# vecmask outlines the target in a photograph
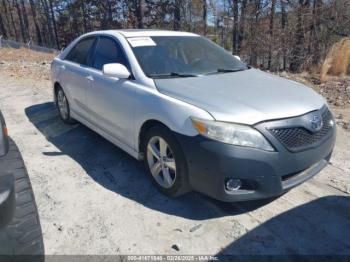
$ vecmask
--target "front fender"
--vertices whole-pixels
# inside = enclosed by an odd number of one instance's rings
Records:
[[[156,120],[164,124],[171,130],[177,133],[189,136],[194,136],[198,135],[198,131],[194,128],[190,119],[191,116],[203,119],[214,120],[214,118],[206,111],[193,105],[187,103],[160,93],[158,90],[147,87],[139,86],[136,90],[136,95],[141,99],[137,99],[139,102],[134,110],[135,114],[134,120],[135,132],[134,140],[135,150],[138,150],[139,136],[142,125],[149,120]]]

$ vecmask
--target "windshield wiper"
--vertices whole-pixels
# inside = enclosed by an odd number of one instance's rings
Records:
[[[198,77],[198,75],[194,74],[183,73],[173,72],[169,72],[171,73],[163,74],[151,74],[147,75],[148,77],[155,78],[163,78],[180,77]]]
[[[215,71],[204,74],[207,75],[219,73],[223,73],[238,72],[243,71],[249,69],[249,66],[248,68],[232,69],[219,68]]]
[[[218,70],[217,68],[217,72],[221,73],[230,72],[237,72],[247,70],[243,68],[239,69],[227,69],[219,68]]]

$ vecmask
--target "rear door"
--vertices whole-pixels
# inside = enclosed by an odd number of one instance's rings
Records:
[[[60,82],[64,90],[69,101],[71,111],[76,114],[82,117],[87,118],[86,102],[86,91],[91,82],[89,76],[89,74],[87,70],[90,63],[91,55],[96,39],[96,37],[88,37],[79,41],[72,49],[67,55],[64,59],[60,67]]]
[[[92,122],[109,135],[113,137],[129,147],[133,147],[133,116],[136,100],[135,95],[134,80],[130,79],[117,79],[104,76],[102,72],[103,65],[111,63],[119,63],[124,65],[131,71],[127,58],[121,46],[116,39],[108,36],[100,36],[97,41],[93,56],[92,54],[90,75],[92,80],[91,84],[87,90],[87,102],[90,112],[90,122]]]

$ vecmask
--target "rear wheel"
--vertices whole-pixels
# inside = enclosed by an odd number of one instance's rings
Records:
[[[171,131],[164,127],[157,126],[150,129],[146,134],[143,148],[145,164],[153,181],[159,190],[167,195],[175,197],[185,194],[189,191],[188,180],[188,173],[186,161],[180,145],[172,134]]]
[[[70,108],[68,100],[62,88],[60,86],[57,92],[56,99],[57,100],[56,102],[58,109],[60,117],[63,121],[64,122],[68,124],[73,124],[77,122],[70,116]]]

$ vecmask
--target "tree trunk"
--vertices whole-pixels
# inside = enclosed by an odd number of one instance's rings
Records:
[[[15,34],[12,34],[11,25],[10,19],[9,17],[9,13],[7,8],[6,1],[4,0],[2,2],[2,6],[4,11],[4,15],[6,20],[7,27],[8,30],[7,31],[8,37],[10,37]],[[6,28],[6,27],[4,24],[5,28]]]
[[[259,22],[260,9],[261,5],[261,0],[255,0],[255,6],[253,16],[255,18],[251,19],[251,32],[250,39],[251,37],[250,47],[251,51],[250,60],[250,64],[255,67],[257,66],[258,59],[258,55],[257,50],[258,40],[256,34],[258,32],[257,29]]]
[[[295,44],[293,50],[292,48],[291,59],[290,70],[293,72],[298,72],[303,62],[304,50],[304,44],[305,38],[304,40],[303,23],[303,17],[304,9],[307,4],[307,2],[303,0],[299,0],[299,5],[297,11],[296,31],[295,36]]]
[[[53,25],[55,38],[56,46],[59,50],[60,48],[58,37],[57,27],[55,19],[54,11],[53,9],[52,0],[49,0],[50,9],[51,17]]]
[[[112,4],[110,0],[108,0],[107,3],[107,20],[106,18],[107,24],[107,28],[110,28],[112,26],[113,18]]]
[[[190,1],[189,4],[189,31],[192,32],[193,30],[193,22],[192,7],[192,1]]]
[[[21,9],[17,0],[13,0],[13,4],[14,4],[17,10],[17,12],[20,24],[20,27],[22,39],[23,42],[26,42],[27,38],[26,40],[26,35],[24,25],[22,18],[22,14]]]
[[[41,33],[38,22],[37,17],[36,11],[36,7],[33,0],[29,0],[31,9],[31,11],[33,18],[34,23],[36,32],[37,43],[40,45],[42,45],[42,38]]]
[[[6,38],[7,38],[7,32],[5,27],[3,21],[1,13],[0,14],[0,36],[2,36]]]
[[[85,0],[81,1],[81,7],[83,18],[83,28],[85,34],[87,31],[87,27],[86,12],[85,5],[85,1],[83,1]]]
[[[143,5],[142,0],[137,0],[136,2],[135,11],[135,15],[137,20],[137,24],[138,28],[142,29],[144,27],[143,22],[143,14],[142,9]]]
[[[238,15],[239,9],[238,4],[238,0],[233,0],[232,9],[233,7],[233,25],[232,42],[232,53],[237,55],[239,54],[238,49],[239,43],[238,45],[239,40],[238,35],[240,34],[238,33],[239,27]]]
[[[271,5],[270,19],[269,32],[270,37],[269,42],[269,48],[268,65],[268,69],[271,70],[272,55],[273,47],[273,43],[274,37],[273,39],[274,29],[274,22],[275,12],[276,0],[272,0]]]
[[[15,21],[14,23],[13,12],[12,14],[13,7],[12,9],[9,1],[10,0],[7,0],[7,2],[9,7],[8,11],[9,10],[11,21],[14,31],[15,35],[15,40],[18,41],[19,39],[18,31],[17,30]]]
[[[247,0],[242,0],[241,3],[241,14],[239,26],[239,33],[238,50],[238,54],[240,54],[241,53],[242,43],[244,39],[245,22],[246,18],[246,12]]]
[[[322,0],[314,0],[313,6],[313,10],[312,14],[313,18],[312,25],[312,29],[310,33],[311,34],[310,39],[310,52],[312,52],[312,63],[313,65],[317,65],[320,60],[321,54],[320,49],[321,49],[320,45],[319,34],[321,21],[320,16],[321,16],[320,12],[320,8],[321,10],[323,4]]]
[[[50,47],[52,47],[54,42],[54,37],[52,27],[50,15],[48,5],[46,0],[41,0],[42,5],[44,9],[44,14],[46,19],[47,31],[47,42]]]
[[[179,31],[180,29],[180,21],[181,17],[180,4],[181,1],[179,0],[175,0],[174,5],[173,18],[174,16],[173,24],[173,28],[175,31]]]
[[[30,39],[30,36],[29,31],[30,33],[29,26],[28,17],[25,5],[24,0],[21,0],[21,5],[23,18],[25,29],[27,39]]]
[[[207,0],[203,0],[203,12],[202,16],[203,22],[203,35],[205,36],[207,33]],[[190,23],[192,22],[191,20]]]
[[[281,8],[281,18],[282,36],[282,48],[283,58],[282,56],[283,64],[283,71],[286,71],[287,59],[286,39],[286,29],[287,19],[286,8],[286,4],[285,0],[280,0]]]
[[[105,30],[107,29],[107,24],[108,24],[106,12],[106,7],[104,6],[104,2],[100,1],[98,1],[98,4],[99,16],[98,20],[100,20],[100,29]]]

